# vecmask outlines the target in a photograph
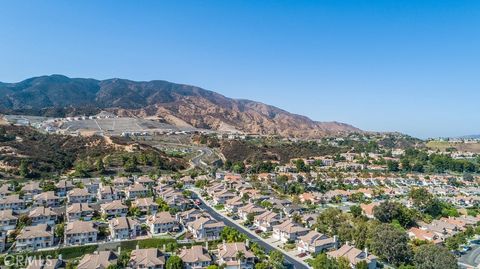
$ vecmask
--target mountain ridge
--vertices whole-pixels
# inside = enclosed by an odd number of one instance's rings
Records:
[[[50,75],[30,78],[16,83],[0,83],[0,112],[7,113],[30,110],[34,114],[42,114],[44,110],[72,110],[68,113],[79,113],[87,108],[107,110],[122,116],[147,117],[155,117],[171,123],[183,122],[194,127],[219,130],[239,131],[249,133],[313,138],[352,132],[363,132],[359,129],[345,123],[335,122],[319,122],[302,115],[295,114],[271,105],[246,99],[233,99],[213,91],[203,89],[196,86],[174,83],[163,80],[138,81],[116,78],[101,80],[86,78],[71,78],[61,75]]]

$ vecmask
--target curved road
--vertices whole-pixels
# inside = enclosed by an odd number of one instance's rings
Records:
[[[256,235],[254,235],[251,231],[240,225],[232,221],[228,218],[217,212],[217,211],[206,204],[204,199],[199,195],[198,195],[196,191],[193,191],[195,199],[199,199],[203,202],[199,207],[210,214],[214,218],[219,221],[223,221],[227,226],[234,227],[241,232],[245,234],[249,238],[251,242],[256,242],[261,246],[268,252],[275,250],[280,250],[284,254],[285,262],[288,268],[301,269],[305,269],[310,268],[304,264],[305,263],[300,262],[285,254],[284,251],[269,244],[264,241]]]

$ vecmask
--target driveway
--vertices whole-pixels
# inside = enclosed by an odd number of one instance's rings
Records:
[[[268,252],[274,250],[278,250],[283,253],[286,263],[296,269],[303,269],[310,268],[306,263],[299,258],[291,254],[286,252],[282,249],[276,246],[271,244],[253,232],[245,228],[229,217],[222,214],[218,211],[212,207],[208,205],[206,201],[199,195],[197,190],[191,189],[195,194],[196,198],[201,199],[202,203],[199,207],[207,212],[218,221],[223,221],[227,226],[234,227],[238,230],[246,235],[252,242],[256,242],[261,246]]]

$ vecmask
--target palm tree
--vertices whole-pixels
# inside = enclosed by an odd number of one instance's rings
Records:
[[[236,254],[236,258],[238,261],[238,265],[240,269],[241,267],[242,260],[245,258],[245,253],[242,251],[238,251]]]

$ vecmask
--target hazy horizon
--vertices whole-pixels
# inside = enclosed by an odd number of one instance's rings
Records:
[[[96,1],[68,2],[59,1],[37,2],[16,1],[2,4],[0,58],[4,64],[0,66],[0,81],[10,83],[41,75],[60,74],[72,77],[85,77],[103,79],[116,77],[134,80],[165,80],[177,83],[194,85],[229,97],[259,101],[319,121],[335,121],[347,123],[367,131],[397,131],[421,138],[436,137],[452,137],[480,134],[480,118],[478,114],[480,59],[480,2],[464,1],[423,1],[419,2],[377,1],[296,1],[274,2],[219,1],[185,2],[170,1],[138,3],[134,2]]]

